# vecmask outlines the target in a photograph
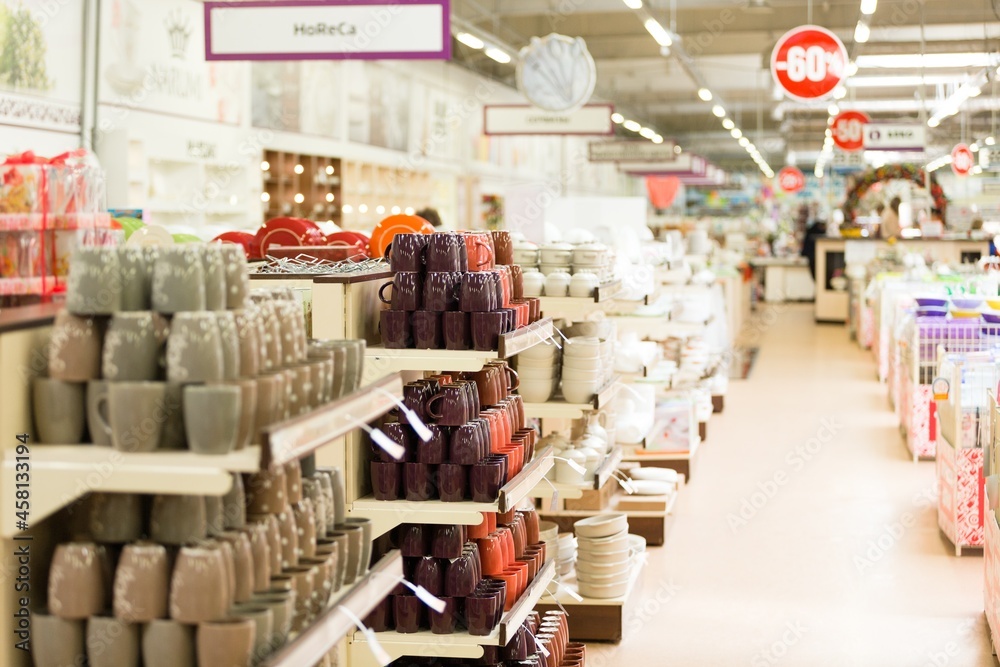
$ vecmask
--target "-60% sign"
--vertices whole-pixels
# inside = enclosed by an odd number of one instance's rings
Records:
[[[801,100],[811,100],[826,97],[842,82],[846,75],[848,56],[845,46],[835,34],[819,26],[800,26],[789,31],[779,39],[772,52],[771,59],[771,71],[775,80],[788,96]]]
[[[970,148],[965,144],[957,144],[952,152],[952,169],[956,175],[963,176],[967,176],[972,170],[975,163],[973,154]]]
[[[805,187],[805,176],[801,170],[793,166],[785,166],[778,174],[778,182],[779,186],[784,192],[793,193],[800,191]]]
[[[864,126],[871,121],[867,114],[857,111],[845,111],[835,117],[831,125],[832,137],[836,146],[845,151],[851,152],[862,150],[864,143]]]

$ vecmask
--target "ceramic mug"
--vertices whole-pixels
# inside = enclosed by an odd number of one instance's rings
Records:
[[[115,574],[113,596],[113,611],[116,618],[134,623],[143,623],[167,617],[167,605],[170,580],[170,561],[166,548],[160,544],[150,543],[129,544],[123,548]]]
[[[226,381],[236,380],[241,377],[241,354],[239,346],[240,342],[239,332],[234,313],[230,311],[216,311],[215,316],[219,333],[222,355],[223,377]]]
[[[513,264],[513,242],[510,232],[505,230],[494,230],[492,233],[497,265],[509,265]]]
[[[35,431],[40,442],[47,444],[74,444],[82,442],[86,420],[86,408],[85,385],[40,377],[32,379],[32,406],[35,419]]]
[[[110,438],[112,446],[119,451],[132,452],[150,452],[156,450],[160,443],[164,425],[169,415],[166,400],[166,383],[158,382],[116,382],[108,384],[107,407],[108,421],[98,424]],[[97,416],[100,421],[103,411],[103,407],[98,400]]]
[[[222,255],[225,269],[226,299],[226,308],[230,310],[239,310],[245,308],[249,292],[249,274],[245,251],[242,247],[232,244],[220,244],[219,248]]]
[[[89,542],[77,542],[57,545],[49,569],[48,600],[50,611],[54,616],[69,620],[81,620],[100,613],[107,608],[107,591],[108,585],[99,546]]]
[[[430,235],[407,233],[395,235],[386,250],[390,263],[390,268],[394,273],[405,272],[419,272],[423,270],[425,255]]]
[[[78,247],[73,253],[70,264],[66,292],[66,307],[69,312],[79,315],[110,315],[121,309],[122,287],[118,252],[116,248],[99,247]]]
[[[84,531],[90,538],[101,544],[122,544],[139,540],[144,530],[144,510],[143,497],[137,494],[101,493],[92,493],[83,501],[81,514]]]
[[[86,640],[89,667],[118,667],[140,665],[140,625],[116,618],[95,616],[88,620]]]
[[[143,626],[141,637],[141,653],[144,667],[193,667],[197,665],[195,647],[195,627],[172,620],[155,619]]]
[[[460,294],[464,274],[460,272],[433,272],[425,275],[424,280],[423,309],[440,312],[458,310]]]
[[[220,245],[214,244],[209,244],[199,247],[204,276],[205,296],[205,310],[216,311],[227,309],[227,286],[225,258]]]
[[[114,381],[151,381],[159,379],[162,349],[167,337],[168,327],[166,320],[156,313],[148,311],[119,312],[111,318],[105,338],[102,360],[103,379]]]
[[[412,313],[407,311],[391,310],[383,310],[380,314],[380,328],[382,341],[386,348],[393,349],[403,349],[412,347]]]
[[[442,312],[442,333],[445,345],[445,349],[452,350],[464,350],[471,349],[472,345],[470,318],[469,313],[458,311]]]
[[[182,312],[174,315],[167,343],[167,379],[172,382],[196,383],[222,381],[224,376],[223,351],[217,319],[213,313],[201,312]]]
[[[56,616],[34,612],[31,616],[30,624],[35,636],[45,640],[31,642],[31,652],[35,667],[65,667],[85,664],[86,657],[85,630],[85,621],[62,619]],[[170,667],[166,666],[152,665],[149,667]]]
[[[443,345],[442,327],[441,325],[443,312],[425,311],[417,310],[412,317],[412,335],[415,349],[442,349]]]
[[[226,573],[222,551],[204,546],[187,546],[181,548],[176,560],[171,582],[169,607],[171,619],[186,624],[193,624],[225,618],[227,610]]]
[[[205,272],[200,249],[197,245],[187,244],[163,248],[156,260],[153,271],[152,294],[153,310],[163,313],[178,313],[188,311],[203,311],[206,307]]]
[[[223,620],[216,620],[199,623],[196,635],[196,651],[199,665],[225,667],[243,667],[250,664],[256,639],[257,624],[252,620],[241,618],[231,618]]]
[[[157,253],[156,248],[129,246],[119,247],[119,265],[122,288],[121,303],[121,311],[151,311],[152,304],[151,297],[153,268]]]
[[[424,286],[423,274],[416,272],[398,272],[393,280],[382,285],[378,292],[379,299],[384,303],[389,305],[392,310],[414,311],[420,309],[423,298]],[[392,287],[392,297],[387,299],[385,295],[385,289]]]
[[[461,235],[451,232],[437,232],[430,235],[428,239],[426,253],[426,267],[428,272],[464,272],[468,270],[468,255],[465,240]]]
[[[61,309],[56,316],[51,337],[47,347],[48,375],[53,379],[77,382],[82,382],[101,378],[101,359],[105,329],[103,322],[94,318],[77,316]]]
[[[192,451],[199,454],[223,455],[232,451],[236,448],[241,422],[242,391],[238,386],[208,385],[210,386],[187,386],[184,390],[184,405],[185,425],[188,444]]]
[[[204,498],[200,496],[162,495],[154,495],[150,515],[150,536],[154,541],[169,545],[181,545],[204,539],[207,535],[208,525],[207,511]]]

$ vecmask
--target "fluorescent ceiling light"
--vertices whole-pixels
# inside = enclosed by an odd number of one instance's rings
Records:
[[[624,127],[629,130],[633,132],[639,132],[643,127],[637,122],[633,120],[626,120],[624,123]]]
[[[828,127],[825,131],[825,137],[827,138],[831,138],[832,136],[832,130],[829,128]]]
[[[717,117],[721,118],[725,117],[726,113],[724,108],[719,105],[715,105],[712,109],[712,113]]]
[[[984,141],[985,145],[989,146],[993,146],[996,142],[994,137],[992,136],[988,136]]]
[[[725,119],[724,119],[722,123],[723,127],[727,130],[732,130],[735,126],[735,124],[731,119],[727,118]]]
[[[646,127],[642,127],[639,132],[640,136],[645,137],[643,138],[651,139],[656,136],[655,131],[651,129]]]
[[[847,94],[847,90],[843,84],[836,86],[833,92],[834,98],[838,100],[845,98]]]
[[[857,57],[856,61],[859,68],[888,68],[892,69],[935,68],[968,68],[993,66],[997,63],[994,55],[982,52],[968,53],[905,54],[889,54],[861,55]]]
[[[848,80],[846,85],[855,88],[876,88],[897,87],[914,88],[924,84],[931,85],[956,83],[962,80],[962,76],[954,75],[901,75],[899,76],[873,76],[853,77]]]
[[[740,146],[746,148],[749,144],[750,143],[748,138],[744,136],[739,139],[739,142]]]
[[[624,122],[624,117],[619,113],[613,113],[611,117],[611,120],[616,124],[620,124]]]
[[[733,128],[730,133],[732,137],[738,139],[742,137],[742,133],[740,129],[738,128]]]
[[[928,120],[928,126],[932,128],[937,128],[940,124],[940,119],[936,117],[933,117]]]
[[[858,73],[859,65],[854,61],[849,61],[847,68],[847,73],[848,77],[853,77]]]
[[[840,110],[839,106],[835,104],[831,104],[828,108],[828,114],[831,116],[835,116],[839,114]]]
[[[632,9],[641,9],[643,6],[642,0],[623,0],[626,6]]]
[[[484,48],[485,42],[476,36],[466,32],[461,32],[456,35],[456,39],[460,42],[471,48],[479,50]]]
[[[679,155],[680,153],[681,155],[683,148],[679,145],[675,145],[674,148],[674,153]]]
[[[485,51],[486,55],[497,62],[503,64],[511,63],[511,56],[503,50],[496,47],[488,47]]]
[[[662,144],[664,140],[662,136],[657,134],[652,138],[652,142],[655,144]]]
[[[700,99],[707,102],[712,100],[713,98],[711,91],[706,88],[700,88],[698,91],[698,95]]]
[[[668,47],[672,45],[673,41],[664,27],[654,18],[648,18],[644,23],[645,28],[654,39],[660,46]]]
[[[866,43],[870,36],[870,27],[863,21],[859,21],[856,26],[854,37],[854,41],[858,43]]]
[[[874,14],[877,8],[878,0],[862,0],[860,9],[862,14],[869,15]]]

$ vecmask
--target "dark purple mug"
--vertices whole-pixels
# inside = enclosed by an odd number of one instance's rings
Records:
[[[418,463],[404,463],[404,486],[406,501],[424,501],[433,499],[436,495],[435,478],[435,467],[431,465]]]
[[[462,235],[451,232],[438,232],[429,236],[426,254],[426,264],[428,272],[463,272],[468,270],[468,259],[466,242]]]
[[[416,381],[405,384],[403,388],[403,405],[423,421],[427,421],[426,404],[427,400],[436,393],[428,383],[423,381]]]
[[[432,434],[428,441],[417,439],[416,446],[416,461],[420,463],[436,465],[447,463],[449,458],[449,448],[451,437],[450,428],[432,424],[428,426]]]
[[[463,274],[459,272],[434,272],[426,274],[423,287],[423,305],[424,309],[437,312],[456,311],[459,307],[459,300]]]
[[[387,597],[380,602],[370,613],[364,620],[364,624],[376,632],[386,632],[394,629],[393,613],[393,601],[391,597]]]
[[[443,349],[443,340],[441,322],[441,313],[427,310],[417,310],[412,317],[412,333],[415,349]]]
[[[471,349],[472,345],[470,318],[469,314],[461,311],[452,311],[442,313],[442,332],[446,350],[466,350]]]
[[[468,554],[464,554],[449,562],[445,574],[445,595],[455,597],[467,597],[474,592],[479,580],[476,574],[472,556]]]
[[[472,466],[470,473],[470,488],[473,501],[491,503],[496,501],[503,483],[503,467],[499,462],[484,460]]]
[[[442,612],[437,612],[432,609],[428,610],[431,632],[438,635],[453,634],[459,627],[459,619],[461,615],[461,605],[463,601],[461,598],[449,597],[441,597],[442,602],[446,605]]]
[[[402,463],[373,461],[370,465],[374,498],[381,501],[390,501],[400,499],[403,485]]]
[[[429,554],[429,532],[432,527],[419,524],[401,524],[397,530],[396,537],[396,544],[404,558],[416,558],[423,557]]]
[[[499,337],[504,331],[504,314],[499,311],[496,312],[480,312],[472,313],[470,318],[473,346],[475,350],[484,351],[497,350],[499,345]]]
[[[396,631],[400,633],[415,633],[419,631],[423,624],[424,611],[423,613],[424,604],[419,598],[414,595],[397,595],[393,597],[393,607]]]
[[[468,498],[468,484],[469,466],[450,464],[443,464],[438,467],[438,488],[440,500],[444,502],[462,502]]]
[[[386,348],[395,349],[403,349],[412,347],[412,317],[410,312],[401,310],[385,310],[380,312],[380,329],[382,341]]]
[[[426,556],[420,559],[414,571],[413,579],[413,583],[424,588],[435,597],[444,595],[445,581],[445,564],[438,558]]]
[[[414,311],[420,309],[424,291],[424,282],[422,274],[415,272],[400,272],[395,275],[393,280],[382,285],[378,293],[379,299],[384,303],[389,304],[392,310]],[[386,288],[392,286],[392,294],[391,299],[387,299],[384,294]]]
[[[496,294],[494,272],[490,271],[483,272],[472,272],[464,274],[462,278],[459,301],[460,310],[464,312],[487,312],[495,310],[502,305],[497,301]]]
[[[426,401],[425,406],[425,411],[429,418],[436,421],[440,426],[459,426],[467,422],[470,417],[470,408],[468,394],[463,385],[457,384],[449,384],[441,387],[441,392]]]
[[[463,465],[473,465],[483,458],[480,427],[477,423],[466,423],[454,429],[451,435],[451,440],[449,452],[449,463]]]
[[[471,635],[476,636],[487,636],[492,632],[499,602],[499,594],[487,592],[477,593],[465,598],[465,612],[466,624]]]
[[[426,249],[430,235],[420,234],[398,234],[393,237],[392,241],[386,249],[386,254],[389,258],[391,268],[393,272],[418,272],[423,270]]]
[[[453,559],[462,556],[465,534],[463,526],[450,524],[448,525],[439,525],[434,527],[432,532],[431,547],[431,556],[442,559]]]
[[[412,429],[408,424],[397,422],[390,422],[382,425],[380,429],[389,439],[403,447],[405,451],[403,457],[397,460],[393,458],[383,449],[373,442],[371,448],[374,456],[378,461],[390,463],[412,461],[415,450],[415,436]]]

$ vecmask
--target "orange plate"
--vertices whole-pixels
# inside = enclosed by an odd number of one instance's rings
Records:
[[[376,258],[383,257],[386,249],[396,234],[409,233],[432,234],[434,230],[433,226],[424,219],[417,216],[401,215],[394,215],[386,218],[376,225],[371,236],[371,255]]]

